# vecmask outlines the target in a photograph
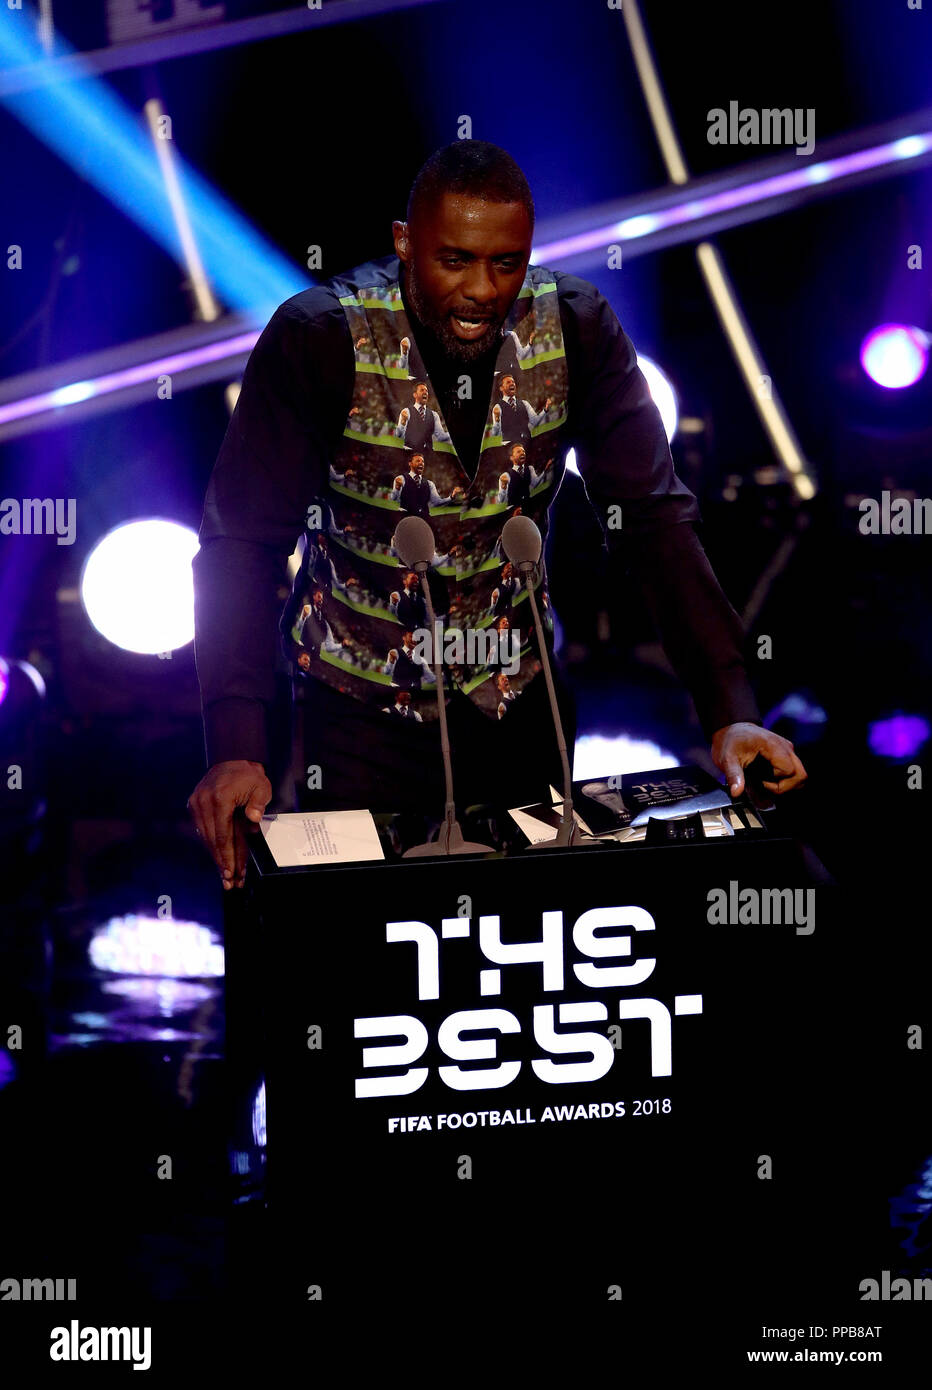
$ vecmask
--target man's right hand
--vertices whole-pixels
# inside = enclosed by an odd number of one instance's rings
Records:
[[[272,795],[272,786],[261,763],[243,760],[222,761],[211,766],[191,795],[188,804],[198,832],[222,873],[224,890],[243,886],[247,852],[246,834],[243,823],[233,812],[244,806],[247,821],[254,825],[258,824]]]

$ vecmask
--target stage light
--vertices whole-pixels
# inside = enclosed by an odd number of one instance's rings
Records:
[[[0,657],[0,706],[7,702],[3,718],[14,718],[14,712],[21,713],[26,709],[32,717],[35,713],[34,695],[43,700],[47,694],[44,680],[39,671],[29,662],[12,658],[6,659]]]
[[[255,1098],[253,1109],[252,1122],[254,1141],[258,1147],[265,1147],[267,1143],[266,1114],[266,1089],[264,1080],[260,1086]]]
[[[106,639],[126,651],[152,655],[186,646],[194,637],[193,581],[191,562],[199,548],[195,531],[174,522],[152,519],[123,524],[107,534],[93,549],[84,566],[80,587],[83,606],[92,624]]]
[[[156,1006],[163,1017],[168,1017],[175,1013],[186,1012],[217,994],[216,986],[168,978],[150,977],[116,979],[102,983],[100,987],[102,993],[128,999],[148,1010]],[[90,1040],[99,1040],[99,1034],[92,1034]]]
[[[532,247],[532,263],[550,266],[586,254],[593,257],[613,243],[622,242],[627,256],[637,241],[673,227],[684,226],[744,208],[766,205],[772,199],[789,197],[808,187],[838,183],[872,170],[893,172],[901,162],[921,158],[932,151],[932,131],[924,131],[806,165],[793,158],[792,165],[779,173],[738,183],[649,212],[639,213]]]
[[[138,116],[107,84],[87,71],[80,81],[70,81],[64,66],[45,65],[43,47],[30,26],[10,18],[0,29],[0,64],[5,69],[36,66],[50,74],[48,82],[36,89],[5,89],[3,99],[9,110],[40,140],[153,238],[166,253],[185,266],[179,235],[157,158]],[[280,303],[309,286],[310,277],[255,230],[236,208],[181,158],[175,157],[179,185],[208,277],[230,308],[252,312],[267,320]],[[81,70],[82,59],[59,33],[57,39],[61,54]],[[95,383],[77,383],[64,390],[89,388],[89,395],[96,391]]]
[[[96,969],[115,973],[176,979],[197,979],[222,976],[224,969],[224,948],[207,927],[196,923],[129,914],[124,917],[112,918],[94,934],[89,946],[89,958]]]
[[[763,725],[772,730],[781,720],[792,726],[787,732],[796,744],[811,744],[816,742],[822,737],[827,720],[826,711],[804,691],[796,691],[789,694],[763,716]]]
[[[0,856],[7,867],[4,897],[11,903],[17,901],[20,893],[26,891],[37,874],[41,877],[43,870],[36,851],[41,841],[43,822],[47,811],[50,759],[46,757],[47,727],[41,716],[45,685],[40,673],[29,662],[11,657],[0,657],[0,768],[3,772],[0,793]]]
[[[618,239],[631,240],[648,235],[664,226],[663,216],[658,213],[646,213],[632,216],[618,223],[615,230]],[[682,220],[687,222],[688,219],[683,211]]]
[[[658,408],[668,441],[672,441],[678,426],[678,406],[673,388],[669,380],[652,359],[639,355],[636,362],[646,378],[651,397]],[[575,449],[570,449],[566,455],[565,466],[568,471],[580,476]]]
[[[168,374],[176,379],[216,362],[223,362],[251,352],[260,335],[259,330],[246,332],[105,373],[89,380],[0,404],[0,426],[68,407],[96,397],[118,396],[122,392],[129,392],[150,384],[154,378]],[[72,390],[78,393],[71,397]]]
[[[86,380],[68,384],[49,393],[49,405],[54,408],[74,404],[92,397],[98,392],[94,382]]]
[[[893,153],[897,159],[915,158],[925,153],[930,147],[930,136],[912,135],[895,140],[891,148]]]
[[[40,698],[45,698],[46,694],[46,687],[45,682],[40,672],[30,662],[18,660],[10,664],[22,671],[33,687]]]
[[[574,752],[573,779],[578,781],[623,773],[638,772],[679,766],[679,760],[669,751],[649,740],[636,740],[623,735],[611,737],[599,735],[584,735],[577,739]]]
[[[646,378],[651,397],[658,408],[668,441],[672,441],[677,429],[678,421],[678,409],[675,395],[672,385],[667,377],[652,359],[638,355],[638,365]]]
[[[154,1026],[150,1021],[156,1009],[163,1018],[189,1010],[217,990],[200,985],[189,987],[172,980],[146,978],[106,982],[101,987],[103,992],[128,1000],[128,1004],[109,1013],[77,1012],[70,1015],[72,1031],[53,1035],[55,1047],[80,1046],[117,1040],[172,1042],[197,1042],[202,1033],[162,1026]],[[194,995],[182,993],[189,988],[202,992]]]
[[[865,373],[877,384],[887,389],[903,389],[916,383],[926,373],[930,336],[913,326],[894,323],[886,323],[872,330],[861,343],[860,362]]]
[[[868,742],[872,752],[880,756],[898,760],[915,756],[932,733],[929,722],[923,716],[906,714],[897,710],[891,717],[872,722],[869,727]]]

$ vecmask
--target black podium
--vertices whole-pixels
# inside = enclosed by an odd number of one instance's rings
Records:
[[[824,1297],[825,1281],[843,1298],[858,1268],[870,1264],[864,1227],[849,1250],[850,1222],[826,1223],[812,1183],[849,1119],[857,1077],[843,1079],[826,1037],[859,1009],[839,948],[849,928],[836,886],[813,880],[813,858],[794,840],[763,834],[663,847],[601,845],[498,857],[407,860],[305,869],[278,869],[260,844],[249,867],[249,913],[229,963],[247,982],[264,1050],[268,1132],[268,1204],[273,1252],[263,1276],[280,1304],[301,1303],[350,1312],[357,1307],[551,1311],[557,1319],[617,1303],[647,1316],[666,1306],[689,1271],[689,1306],[724,1296],[722,1282],[773,1317],[792,1266],[794,1298]],[[812,1238],[824,1248],[821,1262],[800,1257],[800,1242]]]

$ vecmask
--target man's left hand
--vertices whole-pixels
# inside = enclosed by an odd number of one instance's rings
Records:
[[[745,785],[744,768],[759,754],[770,763],[779,781],[766,781],[761,785],[774,794],[784,793],[798,786],[807,779],[807,774],[790,741],[775,733],[760,726],[745,721],[722,727],[714,735],[711,747],[712,760],[727,777],[730,794],[735,798],[743,792]]]

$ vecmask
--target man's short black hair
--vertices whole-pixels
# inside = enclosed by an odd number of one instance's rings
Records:
[[[464,193],[492,202],[523,203],[533,228],[535,212],[531,191],[525,175],[516,162],[504,149],[489,142],[478,140],[457,140],[435,152],[420,169],[412,184],[407,207],[407,222],[413,224],[419,210],[434,205],[445,193]]]

